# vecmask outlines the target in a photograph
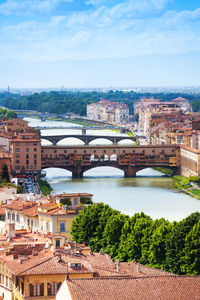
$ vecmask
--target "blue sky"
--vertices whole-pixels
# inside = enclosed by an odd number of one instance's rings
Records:
[[[111,58],[129,58],[144,55],[161,55],[165,56],[174,55],[184,55],[191,52],[191,59],[194,52],[200,51],[200,0],[114,0],[9,0],[0,0],[0,59],[8,64],[17,60],[23,60],[29,62],[39,61],[51,63],[62,60],[95,60]],[[27,74],[24,82],[15,81],[9,72],[11,65],[0,78],[3,86],[8,81],[10,76],[12,84],[19,86],[40,84],[38,81],[32,82],[27,80]],[[41,85],[47,86],[53,82],[48,80],[48,74],[46,74],[46,81],[42,80]],[[101,77],[105,75],[102,72],[99,76],[99,86],[102,85]],[[107,85],[115,84],[110,77]],[[188,81],[184,79],[184,85]],[[188,84],[194,83],[189,80]],[[74,81],[73,86],[77,85]]]

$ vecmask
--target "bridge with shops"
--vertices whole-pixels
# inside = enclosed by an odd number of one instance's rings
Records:
[[[89,145],[73,146],[60,146],[56,145],[50,146],[42,146],[41,161],[42,169],[54,167],[68,170],[72,172],[72,178],[82,178],[84,173],[85,172],[96,167],[109,166],[117,168],[124,171],[124,177],[136,177],[136,172],[149,167],[166,167],[171,169],[175,175],[180,173],[180,148],[176,145],[162,145],[128,146],[113,144],[114,145],[98,146]]]

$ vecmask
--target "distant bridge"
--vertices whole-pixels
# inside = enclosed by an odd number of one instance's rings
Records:
[[[42,146],[42,155],[41,157],[42,169],[54,167],[61,168],[71,171],[73,178],[82,178],[84,172],[93,168],[103,166],[111,166],[124,171],[125,177],[135,177],[137,171],[141,170],[148,167],[166,167],[171,169],[175,175],[180,173],[180,151],[178,145],[159,145],[137,146],[124,146],[120,145],[98,146],[84,145],[82,146]]]
[[[39,113],[35,112],[31,113],[25,113],[14,111],[17,113],[17,117],[21,119],[31,117],[29,118],[34,117],[40,118],[43,122],[47,120],[47,118],[51,117],[55,117],[63,120],[66,120],[66,117],[63,115],[54,114],[46,113]]]
[[[66,138],[75,138],[80,140],[84,142],[85,145],[89,145],[89,143],[97,139],[105,139],[110,141],[114,144],[117,144],[118,142],[127,139],[125,140],[130,140],[134,142],[136,141],[136,138],[134,137],[124,136],[104,135],[88,135],[84,134],[80,135],[69,134],[67,135],[59,135],[47,136],[41,135],[41,139],[44,139],[49,141],[54,145],[55,145],[60,141]]]

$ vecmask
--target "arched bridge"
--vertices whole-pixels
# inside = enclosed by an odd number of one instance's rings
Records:
[[[39,118],[44,122],[49,117],[55,117],[63,120],[67,120],[66,119],[64,115],[57,114],[45,113],[26,111],[22,112],[24,111],[14,111],[17,113],[17,117],[21,119],[25,118],[25,117],[29,118],[28,117],[32,118],[30,117],[35,117]]]
[[[137,171],[141,170],[148,167],[166,167],[171,169],[174,174],[179,174],[180,168],[180,151],[178,146],[174,145],[160,145],[156,146],[151,145],[145,146],[124,146],[120,145],[98,146],[84,145],[82,146],[42,146],[42,168],[56,167],[65,169],[71,171],[73,178],[82,178],[85,171],[96,167],[105,166],[111,166],[123,170],[126,177],[135,177]]]
[[[117,136],[111,135],[113,136],[97,135],[79,135],[70,134],[66,135],[62,135],[50,136],[46,136],[42,135],[41,138],[49,141],[54,145],[55,145],[60,141],[66,138],[75,138],[80,140],[84,142],[85,145],[87,145],[91,142],[97,139],[105,139],[110,141],[114,144],[116,144],[120,141],[127,139],[135,142],[136,140],[136,138],[135,137],[123,136]]]

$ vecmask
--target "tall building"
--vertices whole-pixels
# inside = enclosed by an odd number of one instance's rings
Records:
[[[36,174],[40,174],[41,168],[41,141],[36,132],[34,133],[25,132],[23,133],[18,134],[18,136],[11,139],[11,143],[12,165],[12,169],[13,173],[20,174],[27,174],[31,173]]]

